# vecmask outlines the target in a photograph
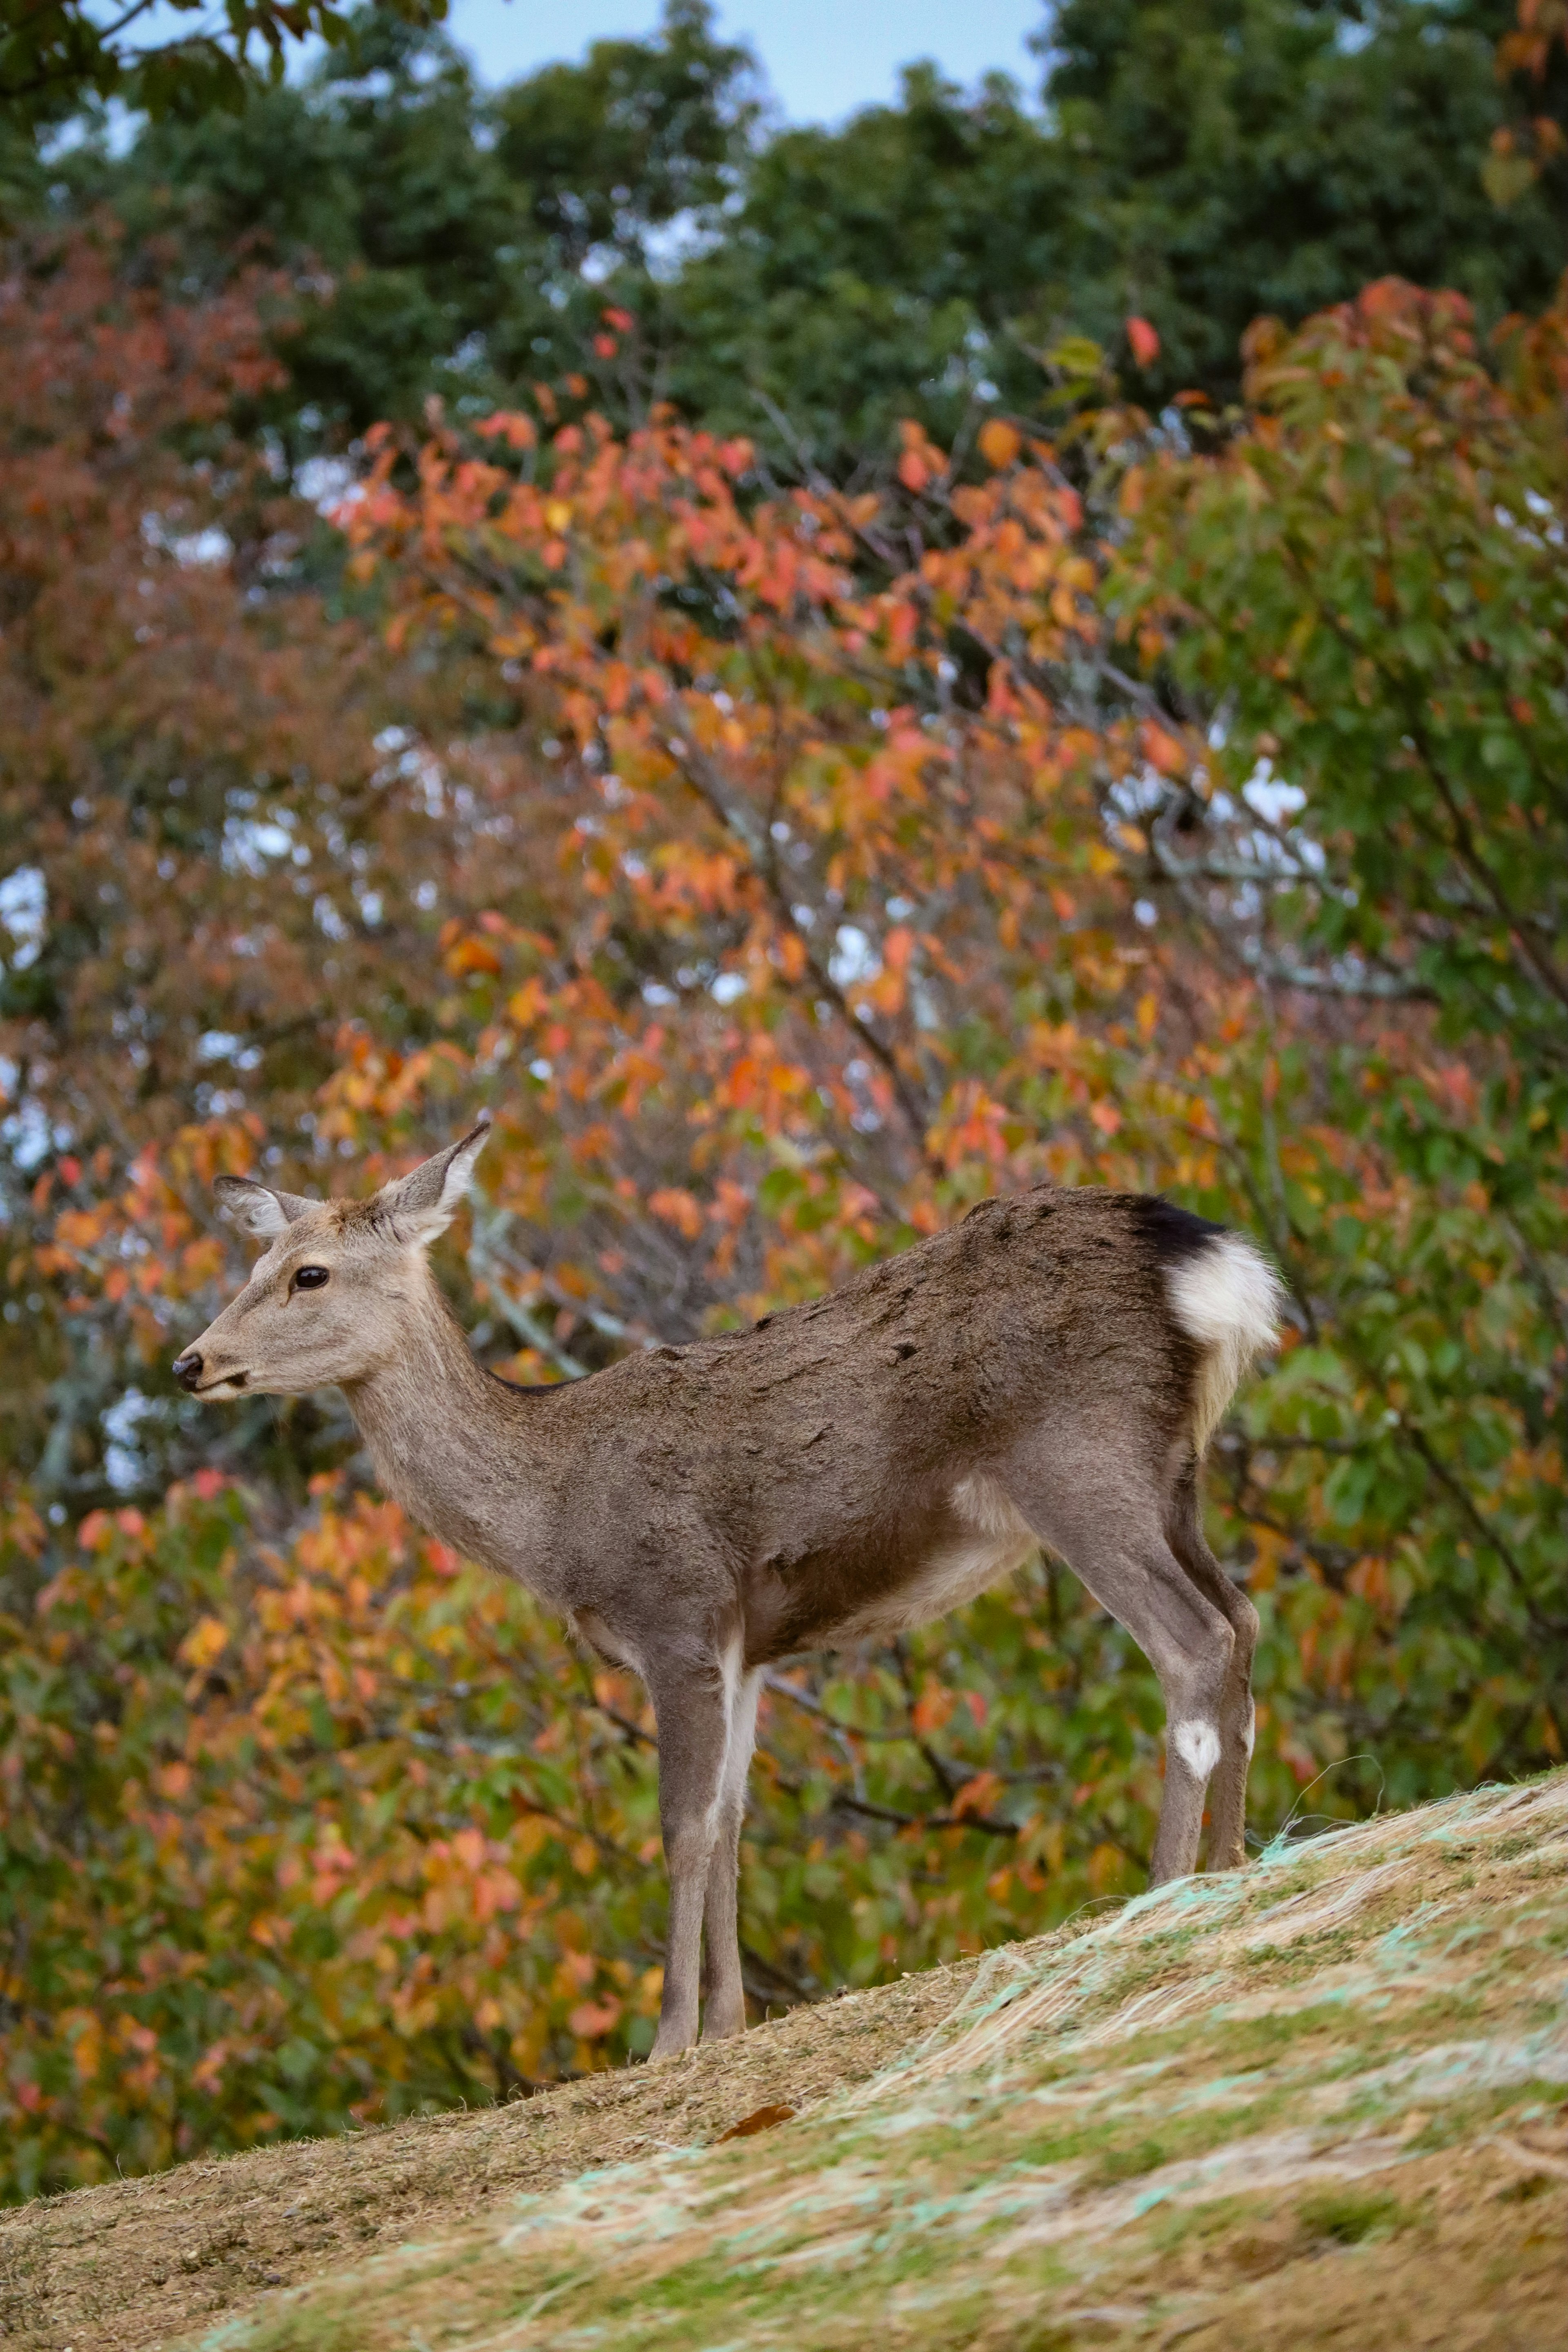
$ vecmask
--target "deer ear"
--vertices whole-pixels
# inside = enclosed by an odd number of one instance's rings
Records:
[[[403,1178],[384,1186],[375,1197],[378,1213],[390,1218],[401,1238],[425,1246],[448,1226],[470,1187],[475,1162],[491,1130],[488,1118],[455,1144],[428,1160]]]
[[[250,1235],[268,1239],[276,1238],[315,1203],[305,1197],[277,1191],[248,1178],[221,1175],[214,1181],[221,1213]]]

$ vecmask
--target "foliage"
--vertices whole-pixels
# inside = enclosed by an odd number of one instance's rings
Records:
[[[108,235],[42,242],[14,256],[4,295],[12,362],[0,399],[0,521],[6,581],[1,663],[0,831],[6,844],[0,889],[0,1074],[7,1101],[0,1160],[0,1213],[5,1221],[4,1456],[36,1475],[42,1499],[103,1500],[101,1410],[118,1405],[127,1440],[126,1358],[104,1342],[103,1310],[140,1329],[142,1353],[163,1345],[147,1303],[169,1275],[140,1240],[94,1255],[102,1205],[142,1150],[239,1104],[246,1082],[266,1087],[279,1122],[310,1117],[315,1090],[331,1071],[344,989],[362,1005],[388,985],[381,948],[418,915],[363,845],[382,818],[376,734],[391,720],[392,681],[363,627],[329,618],[292,578],[315,519],[278,489],[230,427],[233,404],[263,396],[279,376],[258,305],[277,296],[265,279],[183,303],[137,285]],[[92,1267],[93,1306],[59,1277],[68,1259],[32,1252],[49,1234]],[[211,1282],[220,1260],[203,1240],[175,1281]],[[400,807],[391,827],[404,853],[416,855],[420,820]]]
[[[1052,17],[1047,91],[1072,167],[1068,223],[1055,268],[1058,308],[1075,330],[1109,341],[1128,312],[1146,315],[1161,332],[1163,355],[1146,381],[1162,398],[1187,385],[1233,396],[1239,389],[1238,346],[1260,311],[1295,322],[1387,274],[1462,291],[1489,326],[1506,311],[1544,304],[1564,264],[1558,227],[1562,190],[1555,177],[1500,214],[1481,181],[1489,142],[1504,109],[1491,53],[1511,14],[1494,0],[1462,5],[1302,6],[1290,0],[1071,0]]]
[[[428,396],[490,407],[503,387],[585,364],[624,400],[623,368],[605,369],[591,348],[606,304],[653,296],[649,250],[674,220],[697,235],[728,196],[756,113],[750,53],[717,40],[701,0],[672,0],[649,39],[595,42],[580,65],[551,67],[489,99],[479,90],[466,58],[438,27],[359,10],[351,43],[326,55],[310,77],[258,93],[238,121],[171,119],[148,125],[123,159],[91,142],[61,160],[77,206],[111,203],[147,266],[179,285],[223,286],[240,255],[261,255],[289,273],[295,294],[285,341],[289,391],[264,412],[292,458],[338,446],[381,417],[418,418]]]
[[[223,17],[146,44],[130,30],[146,13],[147,0],[135,1],[106,22],[79,0],[12,0],[0,22],[0,107],[6,118],[31,125],[53,122],[82,100],[117,99],[156,114],[216,107],[237,110],[258,80],[282,79],[289,44],[314,38],[335,44],[349,37],[349,21],[329,0],[225,0]],[[415,24],[444,13],[445,0],[372,0],[372,5]],[[178,16],[195,14],[200,0],[169,0]]]
[[[1251,339],[1256,428],[1213,460],[1167,459],[1130,474],[1121,498],[1132,531],[1108,594],[1180,681],[1224,716],[1144,800],[1135,835],[1152,878],[1193,904],[1262,981],[1270,1014],[1301,984],[1368,1008],[1354,1025],[1311,1022],[1313,1066],[1282,1020],[1277,1080],[1254,1176],[1256,1208],[1292,1274],[1310,1341],[1281,1375],[1279,1427],[1302,1451],[1268,1509],[1290,1520],[1307,1479],[1322,1476],[1321,1533],[1363,1549],[1346,1588],[1403,1620],[1396,1685],[1354,1706],[1380,1755],[1396,1720],[1412,1739],[1445,1729],[1478,1767],[1514,1738],[1556,1756],[1568,1721],[1568,1624],[1563,1611],[1568,1192],[1568,973],[1562,958],[1568,826],[1557,739],[1565,723],[1562,310],[1506,340],[1501,382],[1479,365],[1464,302],[1387,284],[1289,341],[1268,325]]]
[[[644,1922],[658,1819],[650,1772],[620,1765],[626,1739],[596,1711],[585,1672],[519,1596],[406,1537],[395,1507],[327,1501],[286,1552],[249,1544],[240,1496],[204,1472],[150,1523],[130,1508],[84,1521],[77,1557],[39,1591],[29,1623],[8,1622],[0,1736],[6,1790],[5,1853],[7,2186],[22,2195],[114,2166],[145,2170],[208,2148],[506,2092],[533,2074],[579,2060],[619,2021],[657,2007],[658,1971],[636,1973],[629,1954],[656,1951]]]
[[[1223,400],[1239,391],[1238,338],[1260,310],[1295,320],[1389,271],[1466,291],[1486,319],[1545,302],[1568,257],[1552,171],[1500,212],[1481,179],[1510,102],[1490,66],[1503,16],[1494,0],[1454,7],[1391,0],[1374,11],[1273,0],[1149,0],[1057,10],[1044,44],[1043,108],[998,74],[965,93],[926,65],[910,69],[898,104],[864,110],[839,128],[763,131],[752,58],[719,38],[698,0],[679,0],[648,40],[605,42],[487,99],[444,37],[376,16],[305,85],[262,94],[237,122],[153,125],[122,159],[89,146],[59,166],[78,202],[110,201],[132,224],[147,268],[217,283],[251,236],[297,283],[290,393],[268,412],[293,453],[332,445],[382,416],[416,421],[430,393],[469,418],[574,371],[590,403],[625,428],[667,396],[689,421],[753,437],[776,467],[809,462],[837,479],[879,470],[907,415],[951,447],[989,410],[1038,415],[1062,343],[1088,335],[1120,355],[1130,314],[1152,320],[1162,341],[1138,382],[1156,402],[1194,385]],[[1554,80],[1531,100],[1544,121],[1562,110]]]

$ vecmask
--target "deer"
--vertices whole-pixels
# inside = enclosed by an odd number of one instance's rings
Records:
[[[745,2028],[737,1909],[740,1841],[763,1673],[796,1654],[891,1638],[958,1608],[1047,1546],[1131,1637],[1156,1672],[1166,1712],[1165,1773],[1149,1877],[1152,1887],[1194,1872],[1207,1803],[1211,1870],[1242,1864],[1258,1613],[1206,1544],[1198,1482],[1206,1446],[1250,1363],[1276,1344],[1284,1286],[1255,1242],[1157,1196],[1048,1184],[981,1202],[962,1221],[868,1268],[837,1290],[716,1336],[637,1349],[583,1379],[523,1388],[480,1365],[427,1259],[469,1190],[489,1121],[363,1200],[311,1199],[233,1174],[216,1180],[221,1211],[266,1246],[242,1289],[172,1367],[183,1388],[209,1402],[341,1388],[384,1489],[431,1533],[471,1560],[520,1580],[602,1660],[640,1676],[655,1717],[669,1916],[655,2060]]]

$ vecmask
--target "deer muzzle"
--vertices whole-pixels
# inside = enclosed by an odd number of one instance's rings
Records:
[[[244,1370],[218,1374],[212,1377],[205,1377],[209,1370],[200,1350],[191,1349],[177,1357],[172,1367],[175,1379],[187,1392],[199,1395],[223,1391],[237,1392],[247,1386],[248,1376]]]

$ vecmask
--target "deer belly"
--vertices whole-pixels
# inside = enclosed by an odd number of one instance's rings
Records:
[[[977,1472],[959,1482],[952,1489],[951,1519],[906,1575],[855,1612],[837,1631],[837,1639],[888,1639],[952,1612],[1018,1568],[1038,1539],[994,1481]]]

